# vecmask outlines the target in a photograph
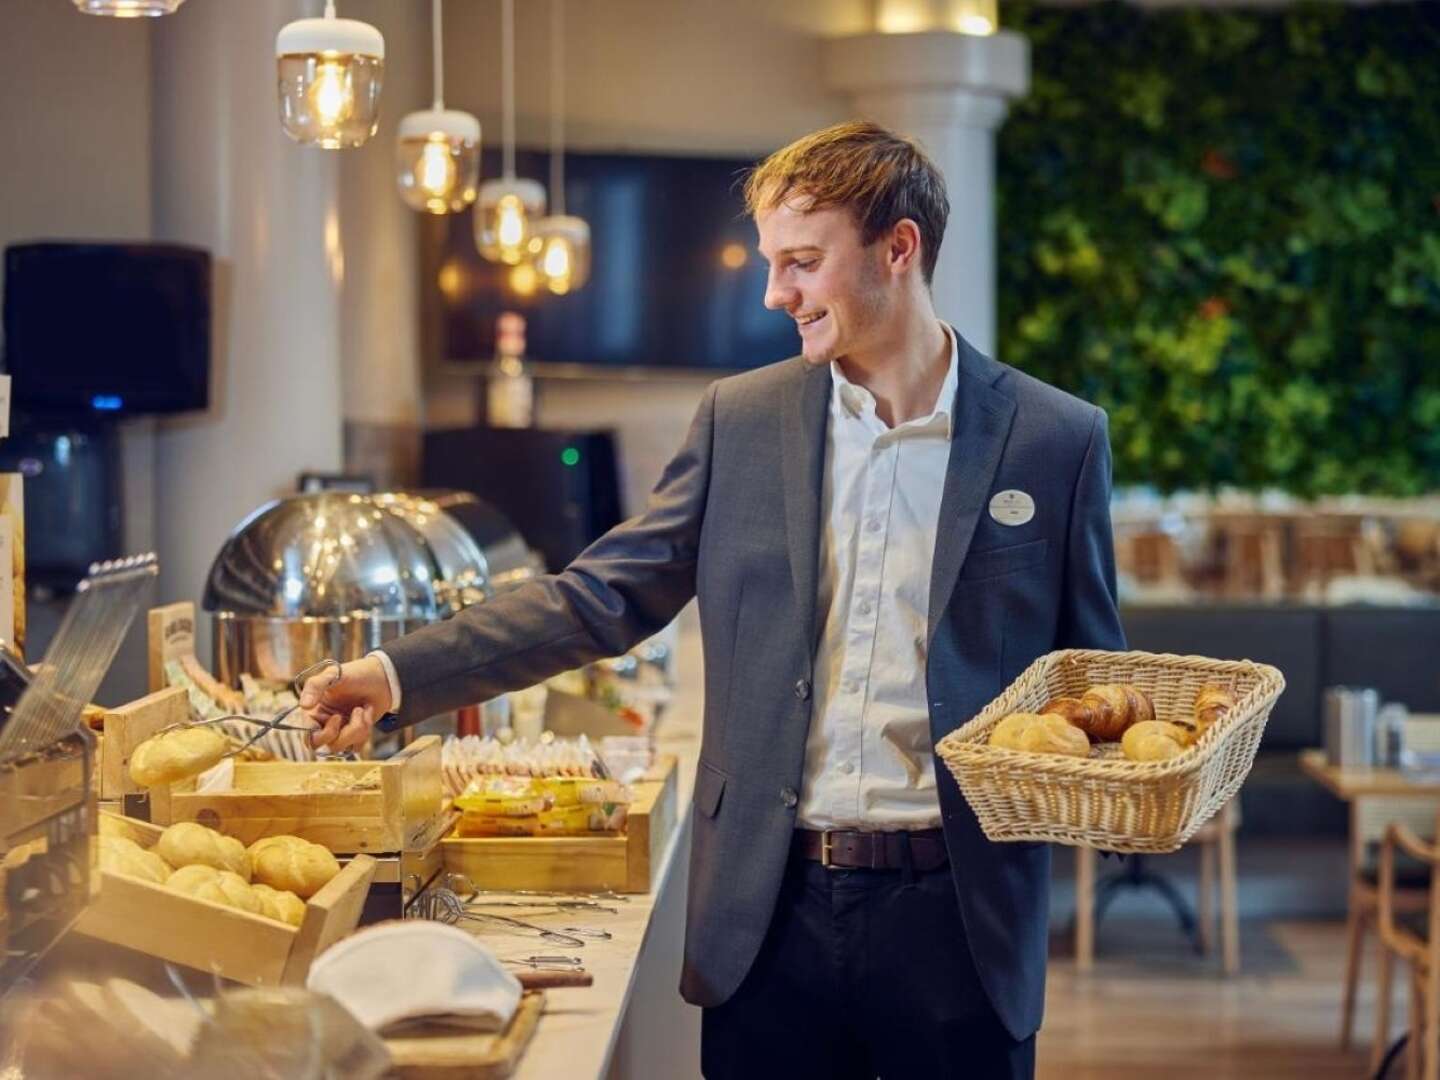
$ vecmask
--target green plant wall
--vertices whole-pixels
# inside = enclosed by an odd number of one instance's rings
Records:
[[[1440,487],[1440,4],[1310,5],[1266,12],[1204,9],[1149,11],[1118,3],[1063,9],[1002,2],[1004,22],[1032,42],[1033,89],[1014,106],[998,140],[1000,356],[1014,365],[1105,407],[1110,413],[1117,483],[1153,484],[1163,490],[1217,486],[1278,487],[1305,495],[1342,492],[1413,494]]]

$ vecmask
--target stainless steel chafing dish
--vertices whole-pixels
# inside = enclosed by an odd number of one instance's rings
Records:
[[[490,511],[503,525],[493,537],[477,537],[441,505],[466,505],[475,498],[461,493],[439,493],[440,499],[405,493],[375,495],[325,492],[290,496],[263,506],[236,527],[213,562],[202,603],[213,618],[214,670],[220,680],[237,686],[242,672],[266,679],[286,679],[323,658],[354,659],[387,641],[486,599],[503,586],[533,575],[534,560],[509,524]],[[492,561],[506,567],[504,582],[497,583],[491,571]],[[525,553],[516,568],[515,546]]]

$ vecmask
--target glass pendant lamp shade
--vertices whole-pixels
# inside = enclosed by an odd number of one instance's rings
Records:
[[[174,13],[185,0],[73,0],[77,9],[88,14],[126,18],[130,17],[161,16]]]
[[[577,216],[558,214],[543,218],[537,223],[534,236],[530,242],[530,248],[537,275],[551,293],[561,296],[580,288],[588,281],[590,270],[590,230],[587,222]]]
[[[546,198],[544,188],[536,181],[511,176],[488,181],[481,185],[475,217],[475,241],[480,254],[488,260],[516,265],[526,257],[536,220],[545,213]]]
[[[397,181],[402,199],[414,209],[435,214],[446,214],[463,210],[477,199],[480,165],[481,125],[473,115],[459,110],[435,109],[410,113],[401,120],[397,140]]]
[[[297,20],[281,28],[276,43],[280,111],[283,130],[298,143],[332,149],[362,146],[377,129],[384,60],[384,38],[376,28],[363,22],[335,17],[334,2],[327,2],[324,17]]]

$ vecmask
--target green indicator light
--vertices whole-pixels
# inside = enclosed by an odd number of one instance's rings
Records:
[[[561,456],[562,463],[566,466],[572,467],[578,464],[580,460],[580,452],[575,447],[567,447],[562,451]]]

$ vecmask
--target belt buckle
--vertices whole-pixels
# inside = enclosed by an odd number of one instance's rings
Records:
[[[821,831],[821,856],[820,860],[822,867],[828,870],[834,868],[831,860],[832,842],[831,838],[832,834],[832,830],[827,829]]]

